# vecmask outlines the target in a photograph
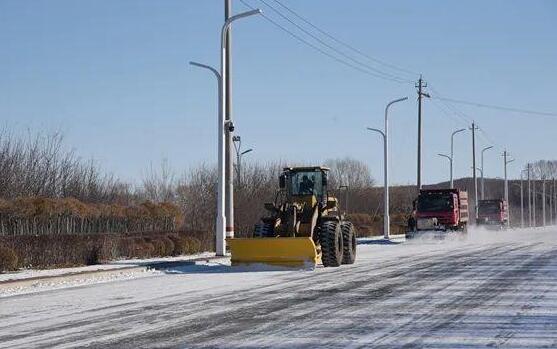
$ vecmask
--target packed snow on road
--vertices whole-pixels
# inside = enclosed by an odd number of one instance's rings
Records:
[[[28,286],[0,293],[0,348],[65,348],[86,346],[104,348],[246,348],[272,347],[277,348],[313,347],[328,348],[373,347],[438,348],[557,348],[557,228],[530,230],[496,231],[470,230],[468,239],[435,239],[421,238],[410,241],[359,240],[357,263],[336,268],[317,268],[313,270],[287,270],[258,266],[254,268],[231,267],[227,259],[203,261],[97,280],[93,277],[80,283]]]

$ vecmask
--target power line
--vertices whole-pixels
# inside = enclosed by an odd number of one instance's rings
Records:
[[[264,0],[258,0],[262,3],[271,9],[281,17],[293,25],[304,33],[309,36],[315,40],[319,43],[331,50],[337,54],[359,65],[384,76],[390,79],[397,80],[401,80],[398,82],[411,82],[395,75],[387,73],[375,68],[352,57],[331,45],[330,45],[318,37],[295,22]]]
[[[278,0],[273,0],[273,1],[304,22],[327,37],[339,44],[345,47],[374,62],[385,66],[395,70],[417,76],[419,75],[419,73],[403,68],[376,58],[369,55],[355,47],[335,37],[331,34],[317,26],[301,15]]]
[[[557,113],[551,112],[544,112],[524,109],[495,105],[481,103],[450,98],[443,97],[437,96],[432,96],[432,98],[449,102],[454,103],[469,105],[478,107],[494,109],[512,112],[518,113],[535,115],[542,116],[557,116]]]
[[[446,116],[450,118],[456,123],[461,125],[465,125],[467,128],[469,125],[469,123],[461,119],[456,117],[455,114],[449,111],[442,106],[438,101],[432,100],[434,106],[438,109]]]
[[[408,80],[399,76],[386,72],[369,65],[357,59],[325,41],[293,20],[292,19],[264,0],[258,0],[263,4],[269,8],[279,16],[323,46],[327,49],[333,51],[335,54],[328,52],[324,49],[300,36],[263,13],[262,17],[278,28],[290,35],[291,37],[339,63],[365,74],[378,78],[399,83],[413,83],[413,81]],[[430,98],[440,101],[449,111],[449,112],[436,103],[433,103],[446,115],[451,117],[451,112],[463,121],[468,125],[472,122],[471,118],[463,112],[456,108],[452,103],[470,105],[478,107],[488,108],[520,113],[544,116],[557,116],[557,113],[536,111],[502,106],[479,103],[443,97],[430,85],[431,90],[437,94]],[[355,47],[337,38],[328,32],[314,24],[308,19],[295,11],[278,0],[272,0],[279,6],[309,26],[337,44],[341,45],[346,48],[371,61],[401,72],[414,75],[418,75],[418,73],[412,71],[378,59],[369,55]],[[495,145],[500,148],[503,148],[491,140],[486,131],[480,128],[481,136],[487,143]],[[241,3],[251,9],[255,8],[243,0],[240,0]],[[340,55],[343,59],[335,55]]]
[[[463,120],[469,125],[474,120],[467,115],[463,112],[459,110],[455,107],[452,105],[445,102],[444,100],[438,98],[444,106],[450,110],[457,116]],[[435,94],[439,96],[441,96],[441,95],[430,83],[430,90]],[[431,97],[432,99],[433,101],[433,97]]]
[[[399,83],[408,83],[409,81],[404,80],[397,77],[393,77],[385,76],[379,74],[358,66],[340,58],[326,51],[310,42],[298,35],[294,33],[274,20],[270,17],[262,13],[261,16],[272,24],[288,34],[295,39],[337,62],[363,73],[374,77],[382,79]],[[239,0],[242,4],[251,9],[256,9],[244,0]],[[374,70],[376,69],[370,68]]]

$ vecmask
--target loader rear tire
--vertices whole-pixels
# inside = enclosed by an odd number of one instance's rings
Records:
[[[335,221],[326,221],[321,224],[320,231],[320,240],[322,252],[322,262],[325,267],[337,267],[342,264],[343,256],[343,237],[339,222]]]
[[[343,239],[343,255],[342,264],[353,264],[356,259],[356,236],[354,227],[352,223],[348,221],[342,221],[341,224],[341,228]]]

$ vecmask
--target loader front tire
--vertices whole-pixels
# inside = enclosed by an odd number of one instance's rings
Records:
[[[343,255],[342,264],[353,264],[356,259],[356,236],[354,227],[352,223],[348,221],[342,221],[341,224],[341,230],[343,238]]]
[[[343,256],[343,236],[339,222],[335,221],[326,221],[321,224],[320,231],[320,240],[322,252],[322,262],[325,267],[337,267],[342,264]]]

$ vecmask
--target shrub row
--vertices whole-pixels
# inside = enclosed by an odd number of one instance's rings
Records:
[[[115,233],[157,231],[173,231],[183,223],[182,214],[179,208],[174,204],[165,202],[156,204],[148,201],[135,205],[85,203],[73,198],[60,198],[26,197],[8,201],[0,199],[0,235],[35,235],[89,233]]]
[[[96,264],[110,260],[130,258],[145,258],[171,256],[196,253],[213,249],[212,238],[207,238],[209,234],[202,232],[189,233],[183,232],[161,232],[159,233],[115,234],[91,234],[77,235],[73,234],[32,236],[28,235],[0,237],[0,272],[21,268],[41,268],[64,267]]]
[[[352,214],[348,214],[346,218],[354,224],[358,237],[378,236],[383,234],[383,215],[377,215],[373,216],[365,213],[354,213]],[[406,232],[407,224],[407,216],[403,214],[395,213],[390,215],[391,225],[391,234],[402,234]]]

